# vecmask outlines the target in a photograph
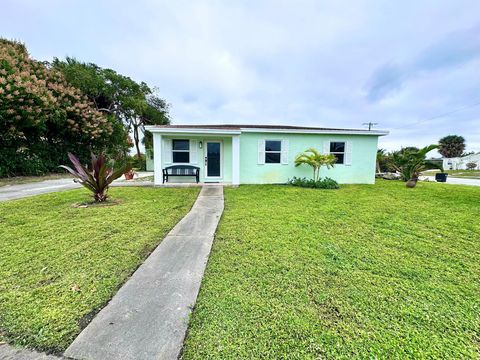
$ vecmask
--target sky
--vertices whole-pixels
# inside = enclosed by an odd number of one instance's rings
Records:
[[[367,122],[379,123],[376,128],[390,131],[390,135],[380,138],[380,147],[392,150],[405,146],[426,146],[446,135],[457,134],[465,137],[468,151],[480,151],[480,0],[366,1],[312,0],[178,1],[0,0],[0,36],[24,42],[33,58],[44,60],[69,56],[114,70],[158,89],[159,95],[170,103],[172,124],[220,124],[225,123],[302,125],[327,127],[360,128]]]

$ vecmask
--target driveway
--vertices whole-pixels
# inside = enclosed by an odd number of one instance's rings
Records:
[[[447,177],[447,184],[458,185],[480,186],[480,180],[478,179],[459,178]],[[435,182],[435,177],[433,176],[424,176],[426,177],[422,177],[419,179],[423,180],[427,179],[429,181]]]
[[[67,190],[81,187],[81,185],[73,182],[73,178],[65,178],[63,179],[47,180],[39,182],[30,183],[14,185],[6,185],[0,187],[0,201],[4,201],[42,194]],[[149,182],[128,182],[121,178],[113,182],[113,186],[138,185],[149,185]],[[153,175],[153,173],[147,172],[139,172],[137,178],[147,177]]]

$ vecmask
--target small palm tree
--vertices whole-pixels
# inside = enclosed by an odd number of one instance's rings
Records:
[[[313,148],[309,148],[303,153],[298,155],[295,159],[295,167],[305,164],[311,166],[313,169],[313,181],[319,181],[320,177],[320,167],[325,166],[328,168],[333,167],[336,161],[336,157],[331,154],[322,154],[317,150]]]
[[[415,187],[419,177],[422,172],[428,169],[439,169],[443,171],[442,167],[435,163],[426,160],[427,153],[439,147],[437,145],[430,145],[420,149],[404,149],[400,151],[393,152],[391,156],[393,168],[401,175],[402,180],[407,182],[406,187]]]

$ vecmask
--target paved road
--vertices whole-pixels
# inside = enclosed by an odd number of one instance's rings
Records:
[[[72,178],[65,178],[63,179],[47,180],[39,182],[15,185],[6,185],[0,187],[0,201],[4,201],[42,194],[67,190],[81,187],[81,185],[74,183]],[[117,180],[113,184],[114,186],[149,185],[151,184],[148,182],[127,182],[122,178]],[[145,172],[138,173],[138,178],[146,177],[153,175],[153,173]]]
[[[175,226],[161,243],[118,292],[107,305],[80,334],[65,352],[65,356],[76,359],[95,360],[132,360],[139,359],[146,360],[177,359],[181,351],[188,324],[189,315],[195,303],[212,244],[215,231],[224,207],[223,186],[204,186],[190,212]]]
[[[458,185],[480,186],[480,180],[478,179],[459,178],[447,177],[447,184]],[[427,176],[425,177],[421,177],[421,179],[426,178],[430,181],[436,182],[435,181],[435,177],[433,176]]]

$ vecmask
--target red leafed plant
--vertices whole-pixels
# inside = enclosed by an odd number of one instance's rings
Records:
[[[73,169],[64,165],[59,166],[66,170],[75,177],[74,181],[79,183],[92,192],[93,196],[95,202],[102,202],[106,200],[108,196],[107,193],[109,186],[113,181],[121,176],[124,172],[129,170],[127,166],[122,167],[114,171],[106,165],[107,163],[104,155],[100,154],[98,157],[92,154],[91,159],[91,170],[81,164],[79,160],[75,155],[68,153],[68,156],[73,165]]]

